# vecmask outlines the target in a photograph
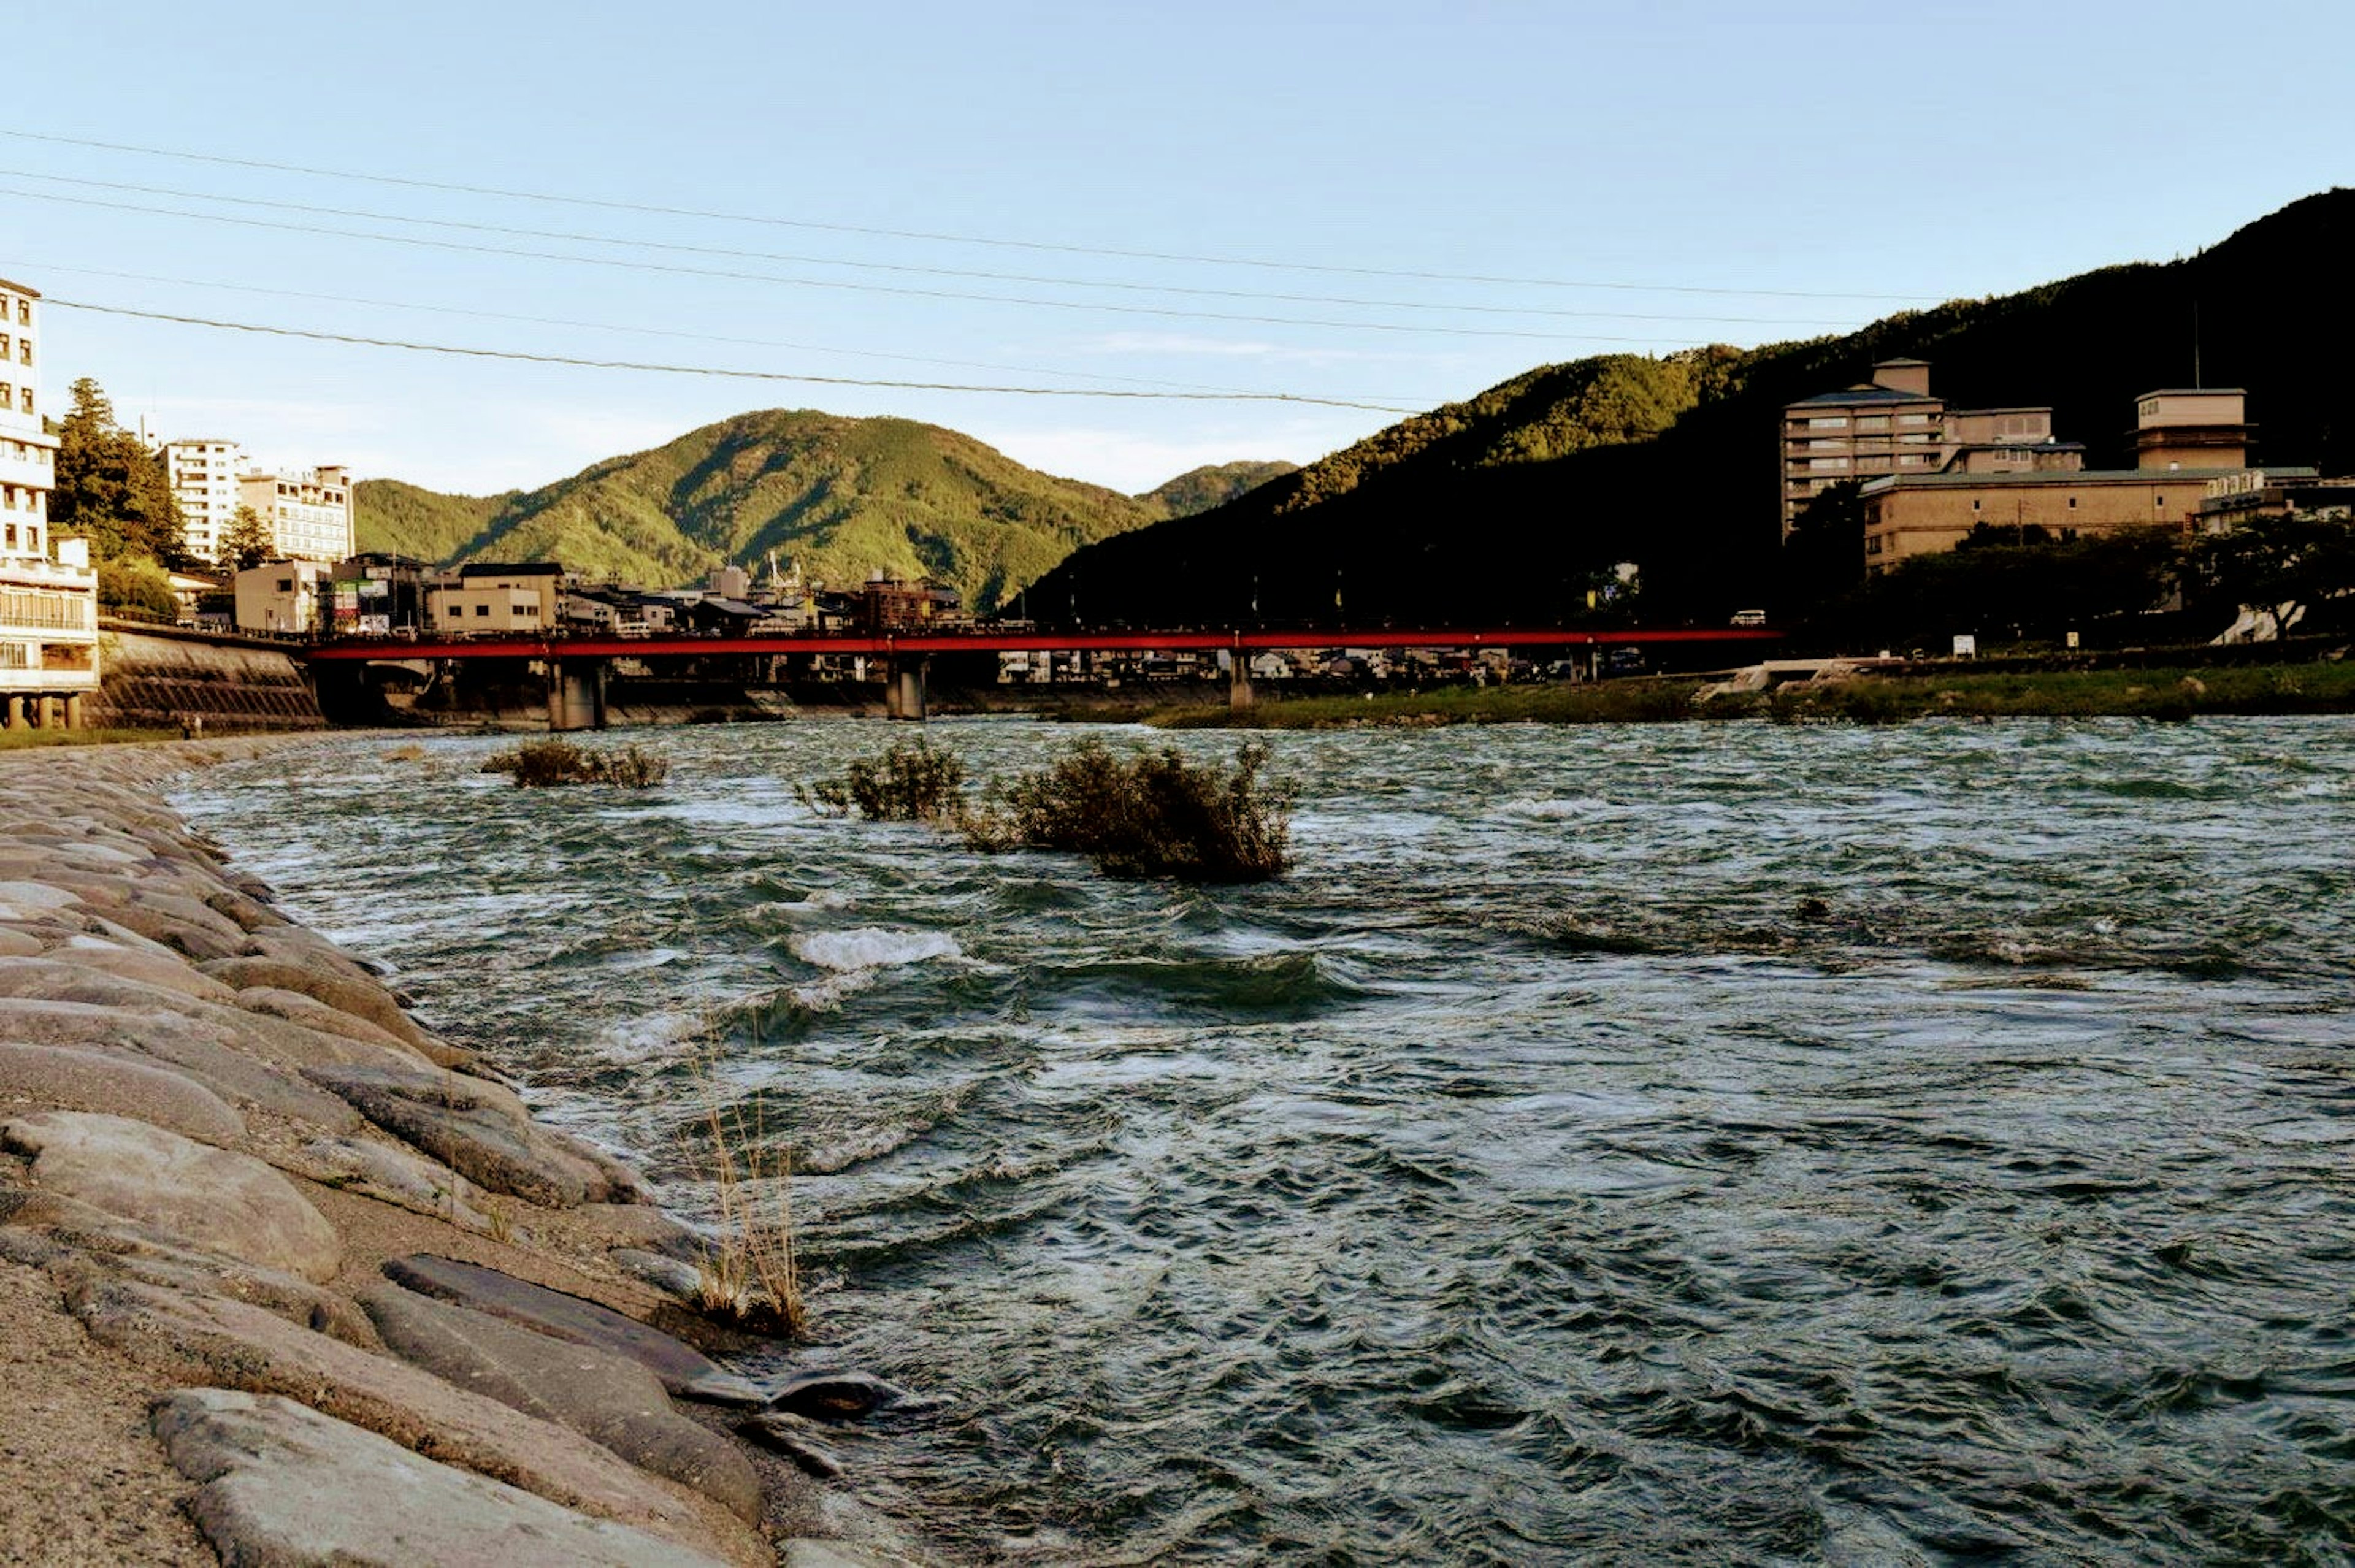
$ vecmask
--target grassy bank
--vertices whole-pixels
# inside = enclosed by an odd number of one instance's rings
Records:
[[[178,730],[115,728],[67,729],[61,728],[17,728],[0,730],[0,751],[65,745],[87,745],[168,741],[177,741],[185,738]]]
[[[1588,684],[1462,688],[1264,701],[1242,714],[1212,706],[1163,711],[1147,721],[1167,728],[1310,729],[1517,722],[1611,723],[1764,719],[1791,722],[1902,722],[1926,717],[2135,717],[2177,720],[2205,715],[2355,712],[2355,662],[2319,661],[2301,664],[2229,667],[1976,673],[1961,668],[1923,675],[1870,677],[1828,685],[1788,685],[1771,692],[1694,700],[1702,682],[1682,678],[1626,679]]]

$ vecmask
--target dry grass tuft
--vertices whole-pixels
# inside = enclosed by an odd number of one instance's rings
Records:
[[[751,1330],[800,1338],[807,1329],[808,1317],[798,1269],[792,1207],[790,1145],[767,1136],[764,1104],[755,1096],[748,1120],[744,1107],[723,1106],[709,1074],[702,1077],[708,1104],[698,1132],[689,1138],[689,1163],[713,1188],[718,1235],[707,1247],[694,1304],[702,1311]]]

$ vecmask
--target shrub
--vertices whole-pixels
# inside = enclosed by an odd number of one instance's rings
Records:
[[[1023,848],[1085,854],[1107,875],[1170,878],[1197,882],[1241,882],[1270,879],[1287,869],[1291,792],[1262,776],[1269,754],[1265,747],[1248,743],[1238,750],[1232,769],[1190,763],[1175,748],[1121,756],[1096,740],[1082,741],[1044,769],[992,794],[980,808],[964,815],[960,824],[970,845],[990,851]]]
[[[658,785],[667,777],[667,759],[632,744],[610,752],[591,752],[571,742],[551,737],[525,742],[512,751],[496,754],[484,763],[481,772],[510,773],[517,784],[534,788],[594,783],[629,788],[645,788]]]
[[[800,796],[812,810],[831,816],[847,815],[854,810],[870,820],[932,821],[961,817],[964,769],[959,758],[920,739],[911,743],[894,743],[879,757],[856,759],[848,764],[843,778],[801,786]]]

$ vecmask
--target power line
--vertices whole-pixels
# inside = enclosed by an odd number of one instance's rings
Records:
[[[1255,258],[1133,250],[916,229],[904,229],[515,189],[323,167],[0,128],[0,137],[220,165],[467,195],[668,217],[687,218],[883,238],[1166,262],[1518,287],[1677,293],[1732,297],[1770,297],[1922,304],[1935,302],[1924,295],[1784,289],[1753,289],[1621,281],[1550,279],[1369,267]]]
[[[629,324],[549,317],[433,304],[416,301],[378,299],[22,260],[13,264],[27,273],[58,273],[240,293],[272,298],[353,305],[599,332],[617,332],[741,347],[783,349],[1028,375],[1066,376],[1073,379],[1205,392],[1243,392],[1249,389],[1211,384],[978,361],[704,333]],[[1414,396],[1380,396],[1382,402],[1417,403]],[[1445,398],[1422,398],[1418,406],[1434,406]]]
[[[1045,397],[1095,398],[1149,400],[1274,402],[1405,414],[1425,411],[1418,409],[1299,394],[1262,392],[1195,392],[1170,390],[1058,388],[900,380],[606,359],[412,341],[144,310],[48,295],[43,304],[54,307],[209,328],[432,354],[638,372],[825,385]]]
[[[450,251],[555,261],[622,270],[871,293],[1188,320],[1206,320],[1367,332],[1489,337],[1564,342],[1605,342],[1642,345],[1690,341],[1582,333],[1546,333],[1521,329],[1351,321],[1267,315],[1002,295],[826,279],[802,278],[609,257],[586,256],[357,230],[173,208],[0,187],[0,196],[288,232],[351,239]]]
[[[1362,298],[1101,280],[849,260],[530,228],[317,205],[0,168],[0,177],[28,178],[48,183],[319,216],[412,225],[518,238],[630,248],[701,256],[954,278],[1215,298],[1385,309],[1564,318],[1759,325],[1798,328],[1851,326],[1850,321],[1562,309],[1551,307]]]

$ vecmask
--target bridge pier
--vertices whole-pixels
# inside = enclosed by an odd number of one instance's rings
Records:
[[[1253,708],[1254,697],[1250,677],[1248,659],[1239,647],[1230,655],[1230,708],[1231,712],[1246,711]]]
[[[898,656],[885,659],[884,671],[888,716],[892,720],[922,722],[926,718],[926,678],[928,660],[921,656]]]
[[[593,657],[570,660],[554,659],[549,660],[549,726],[551,733],[585,730],[603,730],[606,726],[605,691],[606,660]]]

